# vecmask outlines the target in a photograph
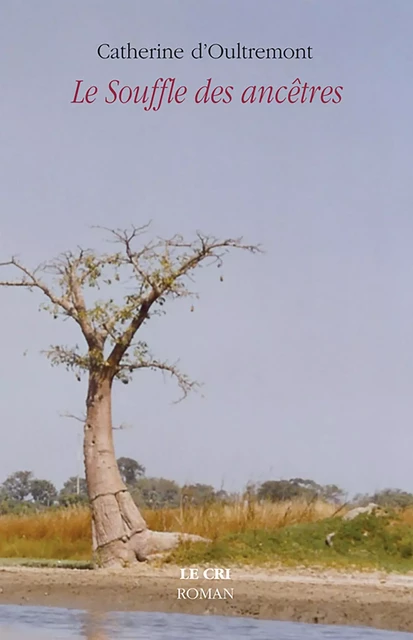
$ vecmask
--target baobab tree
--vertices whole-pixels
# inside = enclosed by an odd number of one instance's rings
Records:
[[[184,397],[197,386],[178,366],[154,357],[145,341],[138,339],[140,330],[152,317],[163,313],[165,304],[175,299],[196,295],[191,288],[194,270],[206,264],[221,267],[224,256],[234,248],[256,253],[260,250],[257,246],[244,244],[241,239],[221,240],[198,233],[191,242],[178,235],[165,239],[144,240],[149,225],[124,230],[103,229],[109,236],[112,252],[103,253],[81,248],[64,253],[34,269],[29,268],[16,257],[0,264],[3,269],[10,272],[0,285],[4,287],[19,287],[42,294],[44,301],[40,306],[57,318],[70,319],[76,323],[84,339],[83,348],[54,345],[45,352],[53,365],[63,365],[80,379],[83,373],[88,377],[84,431],[84,459],[88,494],[91,508],[93,549],[99,566],[124,566],[147,559],[150,554],[173,548],[181,539],[180,534],[150,531],[122,480],[115,457],[112,418],[112,390],[115,379],[127,384],[136,370],[148,369],[161,371],[171,375],[177,382]],[[192,540],[200,537],[186,535]]]

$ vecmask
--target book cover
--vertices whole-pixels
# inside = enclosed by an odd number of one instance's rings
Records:
[[[2,637],[143,638],[342,638],[412,631],[413,487],[411,478],[413,349],[411,276],[412,272],[410,73],[412,56],[413,5],[407,0],[330,1],[326,0],[95,1],[3,0],[0,7],[1,86],[0,293],[2,335],[0,429],[0,624]]]

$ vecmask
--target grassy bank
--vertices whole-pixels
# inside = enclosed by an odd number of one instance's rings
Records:
[[[206,563],[275,564],[312,564],[334,566],[378,567],[389,570],[413,570],[413,509],[408,509],[391,518],[361,517],[354,521],[344,522],[339,518],[333,518],[335,507],[322,502],[307,503],[297,501],[288,503],[266,504],[236,504],[230,505],[214,504],[202,507],[188,507],[184,509],[168,509],[143,512],[151,530],[185,531],[208,537],[213,541],[211,545],[183,545],[171,555],[170,561],[185,565]],[[91,558],[90,514],[87,508],[73,508],[22,516],[10,515],[0,517],[0,558],[7,558],[11,562],[34,560],[76,562],[86,567]],[[332,531],[337,531],[332,549],[325,545],[325,536]]]
[[[209,564],[218,566],[227,565],[247,565],[268,566],[276,564],[327,567],[341,569],[347,568],[360,569],[378,569],[402,572],[413,571],[413,528],[399,518],[377,518],[373,516],[360,516],[357,520],[346,522],[338,518],[328,519],[318,522],[295,524],[276,530],[260,529],[225,535],[213,541],[212,545],[183,545],[170,556],[167,561],[183,566]],[[335,535],[333,539],[333,548],[325,544],[326,535],[334,531]]]

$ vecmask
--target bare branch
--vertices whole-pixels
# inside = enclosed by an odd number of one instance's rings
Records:
[[[110,355],[107,360],[109,367],[114,370],[120,363],[131,343],[135,334],[148,316],[149,311],[153,303],[157,300],[157,295],[153,291],[146,300],[142,301],[138,312],[132,320],[127,328],[112,350]]]
[[[0,267],[5,266],[12,266],[19,270],[23,274],[20,280],[4,281],[0,281],[0,286],[11,287],[17,287],[21,286],[30,289],[37,288],[43,292],[52,303],[59,306],[70,316],[75,317],[74,314],[75,309],[67,297],[57,296],[46,284],[36,277],[36,273],[40,270],[40,266],[32,272],[21,264],[13,257],[10,261],[0,263]]]
[[[177,235],[168,240],[159,239],[147,245],[137,252],[132,249],[132,242],[136,236],[145,232],[146,227],[134,228],[130,231],[109,230],[115,238],[115,242],[123,243],[125,254],[124,261],[132,266],[137,277],[142,283],[141,293],[145,291],[145,295],[140,296],[140,303],[129,325],[118,339],[108,359],[109,366],[115,371],[129,347],[135,334],[148,317],[153,305],[168,295],[179,297],[191,294],[181,280],[185,277],[190,278],[190,272],[207,260],[211,263],[221,267],[223,255],[231,249],[242,249],[254,253],[261,252],[260,247],[253,245],[246,245],[242,243],[242,238],[220,241],[215,238],[206,236],[198,231],[196,243],[185,242],[181,236]],[[156,265],[149,268],[145,263],[148,259]],[[108,326],[109,331],[113,328]]]
[[[77,312],[77,318],[89,346],[96,346],[95,333],[87,315],[87,311],[79,277],[77,271],[82,263],[83,251],[80,250],[79,258],[73,260],[71,256],[67,256],[67,266],[66,270],[69,288],[74,306]]]
[[[73,419],[82,423],[85,423],[86,419],[86,416],[80,417],[74,415],[68,412],[63,412],[65,413],[60,413],[59,416],[61,417]]]
[[[84,417],[79,417],[75,415],[68,412],[66,412],[58,414],[61,417],[73,419],[84,424],[86,421],[86,415],[82,416]],[[120,425],[116,427],[112,427],[113,430],[125,430],[131,428],[131,425],[125,423],[121,423]]]
[[[114,430],[124,430],[132,428],[133,427],[129,424],[125,423],[121,423],[120,425],[115,427],[114,425],[112,428]]]
[[[191,391],[196,391],[201,385],[197,382],[192,380],[185,374],[180,371],[177,365],[179,363],[171,364],[155,360],[147,360],[149,361],[129,362],[122,366],[119,371],[118,376],[122,381],[127,382],[130,374],[139,369],[149,369],[154,371],[158,370],[165,374],[169,373],[171,377],[175,379],[179,387],[182,392],[182,396],[173,404],[178,403],[185,399]]]
[[[58,259],[53,265],[41,265],[31,271],[14,258],[6,262],[0,263],[0,266],[11,266],[22,273],[21,279],[17,280],[8,280],[0,281],[0,286],[11,287],[25,287],[30,290],[37,289],[41,291],[52,303],[63,310],[67,316],[72,317],[80,326],[89,346],[96,346],[96,342],[93,329],[87,319],[87,313],[81,291],[79,282],[74,273],[76,267],[76,263],[70,263],[69,254],[67,256],[67,265],[64,270],[61,266],[60,268]],[[68,294],[61,296],[56,295],[49,286],[37,277],[37,273],[42,270],[46,272],[53,270],[61,274],[65,272],[69,280]]]
[[[76,378],[80,383],[82,374],[88,371],[95,370],[100,367],[104,366],[104,361],[103,354],[99,351],[95,351],[89,350],[89,352],[85,354],[80,353],[78,345],[72,348],[58,345],[55,345],[41,352],[50,360],[52,366],[64,365],[68,371],[73,370],[76,376]]]

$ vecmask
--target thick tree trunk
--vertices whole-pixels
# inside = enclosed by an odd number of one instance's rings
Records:
[[[93,547],[98,563],[105,566],[133,563],[136,559],[136,554],[133,549],[135,545],[139,556],[138,547],[143,546],[147,533],[147,526],[121,478],[115,455],[113,439],[111,399],[111,379],[102,379],[98,374],[90,374],[87,402],[87,414],[84,437],[84,453],[87,485],[92,514],[92,531]]]
[[[93,548],[98,565],[103,567],[116,566],[127,566],[137,561],[145,561],[152,554],[173,549],[182,539],[205,540],[197,536],[183,535],[166,532],[153,532],[149,530],[145,521],[122,480],[118,467],[114,450],[111,401],[112,384],[110,379],[91,373],[90,375],[87,402],[87,414],[84,437],[84,453],[87,485],[92,514],[92,530]]]

